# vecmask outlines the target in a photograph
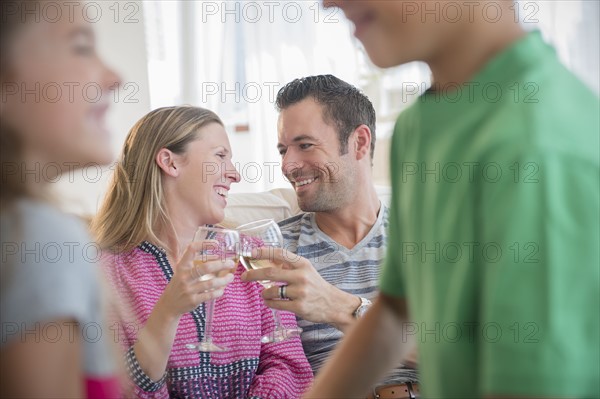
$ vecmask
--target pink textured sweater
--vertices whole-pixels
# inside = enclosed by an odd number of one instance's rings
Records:
[[[136,320],[120,321],[118,335],[126,351],[126,362],[135,395],[141,398],[269,398],[278,399],[297,398],[306,390],[312,381],[312,371],[303,351],[300,339],[296,337],[279,343],[261,344],[261,336],[274,330],[274,323],[271,310],[265,306],[260,294],[261,288],[257,283],[243,283],[239,278],[244,269],[239,265],[233,282],[226,287],[224,295],[216,301],[214,310],[213,331],[213,341],[218,345],[226,346],[230,351],[217,353],[205,353],[187,349],[184,345],[202,340],[204,332],[204,305],[181,317],[164,378],[159,381],[152,381],[139,367],[132,349],[139,330],[146,322],[154,306],[171,278],[173,271],[164,252],[147,241],[129,252],[104,256],[104,268],[113,287],[135,315]],[[296,326],[295,316],[287,312],[280,312],[282,323],[286,326]]]

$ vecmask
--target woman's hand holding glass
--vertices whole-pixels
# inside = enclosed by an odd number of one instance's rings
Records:
[[[193,242],[200,243],[200,248],[196,247],[195,257],[193,261],[197,270],[205,268],[209,264],[218,261],[229,268],[212,271],[206,270],[198,275],[198,279],[204,282],[209,282],[223,278],[228,275],[232,276],[230,282],[233,278],[232,273],[236,270],[239,254],[239,235],[237,231],[213,226],[202,226],[196,231]],[[213,319],[215,300],[211,299],[204,302],[204,326],[202,338],[200,342],[187,344],[186,348],[204,352],[220,352],[229,350],[225,347],[214,344],[212,339]]]
[[[204,255],[199,262],[196,254],[206,246],[206,242],[194,242],[188,246],[180,259],[174,267],[174,273],[159,301],[158,305],[172,317],[178,317],[195,309],[204,302],[211,301],[223,295],[226,285],[234,279],[230,271],[236,267],[234,260],[223,258],[217,255]]]

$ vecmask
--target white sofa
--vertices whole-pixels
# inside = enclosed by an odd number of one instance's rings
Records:
[[[231,194],[228,199],[228,204],[225,211],[225,220],[223,224],[234,227],[241,224],[263,219],[271,219],[278,221],[288,218],[301,212],[296,199],[296,195],[292,188],[281,188],[259,193],[247,193]],[[377,193],[382,202],[387,205],[390,203],[391,193],[390,187],[384,186],[376,186]]]

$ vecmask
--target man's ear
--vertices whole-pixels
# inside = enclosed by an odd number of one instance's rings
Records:
[[[369,127],[363,124],[356,128],[353,134],[354,138],[354,148],[356,159],[359,160],[370,156],[371,138],[371,133]]]
[[[176,164],[175,159],[175,154],[168,149],[163,148],[158,151],[155,160],[160,169],[166,174],[173,177],[177,177],[179,174],[179,170]]]

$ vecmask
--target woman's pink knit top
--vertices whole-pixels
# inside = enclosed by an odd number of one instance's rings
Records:
[[[204,334],[205,313],[203,305],[181,317],[165,375],[160,381],[153,381],[142,371],[132,350],[138,332],[145,323],[174,272],[164,252],[149,242],[145,242],[127,253],[104,255],[103,263],[110,282],[124,304],[134,315],[133,320],[121,320],[116,324],[118,337],[126,352],[126,363],[135,396],[142,398],[270,398],[277,399],[298,398],[311,384],[313,376],[310,366],[304,354],[300,339],[296,337],[277,343],[261,344],[261,337],[275,329],[271,310],[266,307],[260,295],[261,287],[256,283],[244,283],[239,279],[244,270],[239,264],[233,282],[226,287],[224,295],[215,302],[213,325],[213,343],[229,348],[228,352],[208,353],[187,349],[185,344],[199,342]],[[295,316],[288,312],[280,312],[282,323],[287,327],[296,326]]]

